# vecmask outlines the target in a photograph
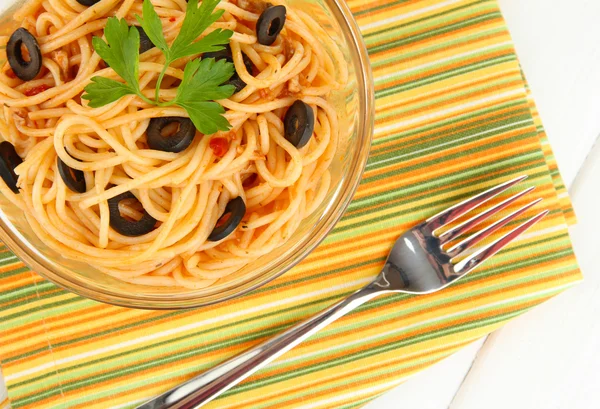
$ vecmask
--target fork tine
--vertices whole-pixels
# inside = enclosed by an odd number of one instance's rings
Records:
[[[540,202],[543,199],[538,199],[517,210],[501,219],[484,229],[461,241],[447,250],[447,254],[452,258],[456,257],[464,251],[472,247],[501,228],[533,206]]]
[[[494,197],[527,178],[527,174],[494,187],[475,196],[455,205],[428,219],[425,222],[429,227],[433,231],[448,224],[469,211],[479,206]]]
[[[454,269],[457,274],[465,274],[470,272],[502,249],[543,218],[550,212],[545,210],[527,221],[494,242],[479,251],[469,258],[462,261],[455,265]]]
[[[442,245],[452,240],[469,231],[474,227],[486,220],[493,215],[506,208],[521,197],[535,189],[535,185],[511,197],[491,208],[470,219],[448,231],[442,234],[438,237]]]

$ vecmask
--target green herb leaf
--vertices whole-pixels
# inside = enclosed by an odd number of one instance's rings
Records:
[[[94,48],[103,60],[107,62],[114,71],[137,93],[139,93],[139,51],[140,39],[138,30],[133,27],[129,27],[127,23],[124,19],[120,20],[114,17],[108,19],[105,30],[106,42],[98,37],[94,37],[92,41]]]
[[[81,97],[84,99],[89,100],[89,106],[93,108],[97,108],[116,101],[122,97],[131,94],[137,94],[136,90],[128,85],[105,77],[96,76],[91,79],[92,83],[88,85],[84,89],[86,93]]]
[[[231,30],[225,30],[217,29],[208,34],[204,37],[196,42],[190,44],[186,46],[182,46],[177,50],[176,58],[173,58],[173,61],[182,57],[210,52],[219,51],[225,48],[224,45],[228,43],[230,38],[233,33]]]
[[[198,100],[215,100],[227,98],[231,96],[235,90],[234,85],[221,85],[232,77],[235,71],[234,65],[228,62],[224,59],[217,61],[213,58],[207,59],[197,59],[189,62],[184,69],[184,75],[181,84],[178,88],[177,92],[176,101],[180,101],[183,97]]]
[[[204,0],[198,8],[198,0],[189,1],[180,33],[170,48],[164,36],[162,23],[150,0],[143,0],[143,18],[135,16],[150,39],[165,55],[165,65],[157,80],[154,102],[141,93],[139,82],[139,33],[136,28],[128,26],[126,22],[113,17],[109,18],[105,30],[106,41],[94,36],[93,45],[96,51],[126,83],[102,77],[92,77],[92,83],[85,88],[86,94],[81,98],[88,99],[90,107],[99,107],[113,102],[126,95],[135,94],[148,103],[160,106],[168,106],[177,105],[185,109],[198,130],[205,134],[228,130],[231,126],[224,116],[225,110],[220,104],[213,101],[230,97],[236,91],[233,85],[222,85],[234,74],[234,65],[223,60],[216,62],[212,59],[203,60],[197,59],[188,63],[184,70],[184,77],[178,89],[175,100],[164,102],[159,101],[160,84],[170,64],[179,58],[223,49],[233,33],[229,30],[217,29],[196,41],[208,27],[222,16],[223,10],[213,12],[220,0]]]
[[[164,36],[162,23],[150,0],[144,0],[143,5],[143,19],[136,15],[136,18],[145,32],[148,36],[154,45],[160,49],[164,53],[168,61],[169,47]]]
[[[170,50],[170,57],[171,61],[184,57],[211,51],[218,51],[224,48],[233,33],[231,30],[224,30],[218,29],[210,33],[199,41],[194,42],[208,27],[219,19],[223,14],[225,10],[219,10],[213,12],[220,0],[203,0],[199,8],[198,5],[198,0],[189,0],[186,11],[186,14],[179,34],[173,43]]]
[[[216,132],[229,130],[231,126],[226,119],[222,116],[225,112],[224,108],[213,100],[228,98],[234,93],[235,89],[234,85],[222,85],[234,74],[234,65],[224,60],[216,61],[212,59],[193,60],[186,65],[182,82],[178,88],[176,97],[172,102],[186,109],[195,126],[201,133],[212,134]]]
[[[231,125],[223,115],[225,110],[219,103],[210,101],[212,102],[196,102],[192,104],[188,104],[183,102],[178,103],[178,105],[185,109],[197,130],[206,135],[211,135],[219,131],[226,131],[230,129]]]

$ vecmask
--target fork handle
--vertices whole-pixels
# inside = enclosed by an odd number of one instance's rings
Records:
[[[229,389],[300,343],[324,327],[358,307],[369,300],[387,291],[376,280],[334,305],[278,335],[234,357],[190,380],[137,407],[136,409],[186,409],[199,408]]]

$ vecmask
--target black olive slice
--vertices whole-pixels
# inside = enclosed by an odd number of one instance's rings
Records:
[[[150,39],[141,26],[134,26],[138,31],[139,32],[140,40],[139,52],[141,54],[155,47],[155,46]]]
[[[246,205],[241,197],[238,197],[228,202],[223,213],[217,222],[217,226],[216,226],[207,239],[214,242],[222,240],[231,234],[238,226],[241,222],[246,212]],[[219,221],[226,215],[230,215],[228,219],[220,225],[218,225]]]
[[[76,169],[70,167],[65,163],[57,155],[57,165],[58,171],[62,179],[67,187],[71,190],[78,193],[86,193],[86,184],[84,175],[83,171]]]
[[[314,113],[311,107],[302,101],[296,100],[288,110],[284,118],[284,131],[286,139],[297,148],[302,148],[309,142],[314,130],[314,124],[315,120]]]
[[[192,142],[196,132],[193,122],[189,118],[181,117],[161,117],[151,119],[146,132],[147,136],[147,142],[150,149],[158,150],[168,152],[180,152],[189,147]],[[162,132],[165,127],[176,122],[179,126],[178,132],[170,136],[163,136]]]
[[[13,145],[10,142],[4,141],[0,143],[0,175],[6,184],[15,194],[19,194],[20,192],[17,186],[18,177],[14,171],[15,167],[22,163],[22,160],[17,153]]]
[[[203,58],[213,58],[217,61],[225,58],[227,62],[233,63],[232,51],[228,44],[225,49],[219,51],[213,52],[208,52],[203,54]],[[229,85],[234,85],[236,93],[242,90],[247,84],[240,78],[238,73],[236,71],[226,84]],[[242,53],[244,65],[249,73],[252,73],[253,68],[253,64],[249,57],[246,54]]]
[[[86,6],[92,6],[100,1],[101,0],[75,0],[80,4]]]
[[[225,58],[227,62],[233,63],[233,58],[231,49],[229,44],[224,49],[219,51],[213,52],[208,52],[203,54],[202,58],[213,58],[217,61]],[[250,58],[246,54],[242,52],[243,60],[245,66],[248,72],[252,74],[253,64]]]
[[[156,222],[156,219],[149,215],[145,210],[141,219],[137,221],[131,221],[125,218],[120,214],[119,207],[120,202],[127,199],[138,199],[130,192],[126,192],[108,200],[110,219],[110,226],[116,231],[124,236],[133,237],[144,235],[154,230]]]
[[[260,16],[257,22],[256,28],[258,43],[269,46],[274,43],[278,35],[284,26],[286,19],[286,7],[280,5],[267,8]]]
[[[232,53],[231,49],[229,45],[227,45],[224,49],[217,51],[211,52],[207,52],[202,55],[202,58],[213,58],[217,61],[222,59],[226,59],[229,62],[233,63]]]
[[[8,61],[11,68],[17,77],[24,81],[28,81],[34,79],[40,72],[42,65],[42,57],[38,42],[34,36],[29,31],[24,28],[18,28],[11,36],[6,47],[6,52]],[[22,45],[26,48],[29,55],[29,60],[27,61],[23,58]]]
[[[242,80],[237,72],[235,72],[232,76],[227,82],[226,85],[233,85],[235,88],[235,93],[239,92],[246,87],[247,84]],[[251,70],[248,72],[252,72]]]

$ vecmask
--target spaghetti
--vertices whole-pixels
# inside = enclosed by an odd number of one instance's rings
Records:
[[[108,16],[117,16],[134,25],[143,8],[140,0],[101,0],[89,8],[74,0],[30,0],[14,14],[14,19],[37,39],[42,57],[41,73],[28,82],[18,79],[6,64],[0,71],[0,134],[13,145],[23,161],[15,170],[19,194],[0,182],[0,192],[23,211],[34,233],[47,245],[68,259],[83,261],[105,273],[125,281],[143,285],[205,288],[278,247],[291,237],[303,219],[316,210],[330,189],[331,179],[329,168],[337,148],[340,131],[337,114],[330,97],[332,92],[343,88],[347,80],[346,61],[334,42],[305,11],[288,7],[285,25],[272,46],[257,43],[256,24],[265,5],[245,0],[222,0],[216,8],[226,11],[212,27],[233,30],[230,46],[236,73],[246,85],[229,99],[218,101],[225,109],[232,130],[211,135],[196,134],[188,148],[178,153],[149,149],[145,135],[152,118],[189,116],[179,107],[156,107],[131,94],[101,108],[91,108],[79,97],[93,76],[117,77],[112,69],[105,66],[92,46],[92,36],[102,37]],[[285,138],[284,118],[288,110],[298,99],[309,106],[314,114],[314,131],[306,146],[297,148]],[[163,25],[166,40],[171,41],[177,35],[185,12],[185,0],[152,0]],[[140,56],[140,83],[143,94],[151,98],[165,59],[154,47]],[[150,231],[138,236],[124,235],[112,228],[110,221],[115,199],[128,192],[133,193],[117,204],[122,219],[137,221],[147,215],[157,221]],[[234,198],[241,198],[246,207],[241,222],[232,233],[216,242],[208,239]],[[170,65],[160,91],[161,98],[173,98],[188,58]],[[86,188],[84,194],[69,188],[60,174],[60,160]],[[254,67],[250,72],[244,60],[249,59]],[[7,44],[9,36],[0,37],[0,44]]]

